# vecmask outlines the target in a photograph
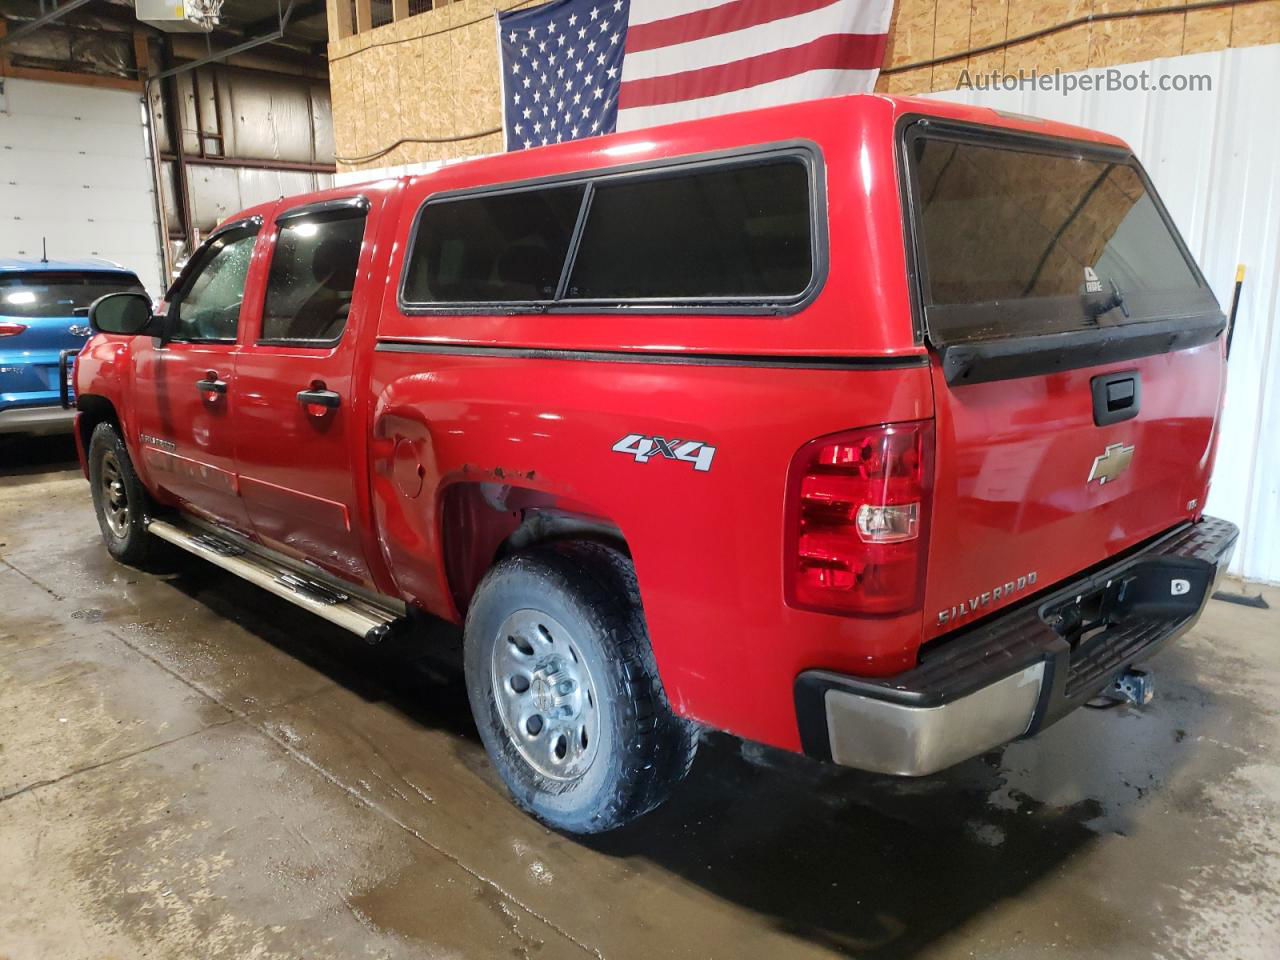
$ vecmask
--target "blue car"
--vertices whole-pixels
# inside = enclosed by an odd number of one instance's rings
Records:
[[[104,294],[121,291],[145,292],[136,274],[106,260],[55,261],[0,258],[0,433],[52,433],[71,429],[75,411],[61,409],[59,385],[59,354],[64,349],[79,350],[91,332],[86,317],[88,305]]]

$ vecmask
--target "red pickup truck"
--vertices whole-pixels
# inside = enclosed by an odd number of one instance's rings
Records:
[[[255,206],[222,225],[194,255],[158,310],[137,294],[112,294],[93,305],[94,335],[74,364],[79,446],[108,550],[127,564],[141,560],[154,537],[173,543],[376,642],[429,614],[464,625],[465,678],[481,738],[518,805],[570,833],[608,830],[655,807],[690,767],[700,725],[870,771],[923,776],[1042,728],[1098,694],[1123,692],[1133,666],[1194,624],[1236,541],[1235,527],[1204,516],[1224,384],[1224,316],[1142,169],[1124,143],[1098,133],[984,109],[870,95],[817,101],[450,164],[431,172]]]

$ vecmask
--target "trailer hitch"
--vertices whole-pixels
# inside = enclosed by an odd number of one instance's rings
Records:
[[[1140,707],[1149,704],[1154,697],[1154,686],[1152,677],[1145,671],[1129,668],[1114,679],[1111,685],[1098,694],[1101,698],[1118,703],[1127,703],[1133,706]]]

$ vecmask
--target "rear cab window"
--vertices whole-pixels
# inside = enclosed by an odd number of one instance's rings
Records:
[[[819,213],[816,151],[772,149],[745,156],[579,176],[546,185],[515,185],[486,192],[429,198],[420,211],[411,236],[400,302],[407,312],[456,307],[502,306],[504,312],[569,310],[599,312],[672,308],[776,312],[801,305],[820,286],[826,223]]]
[[[930,341],[943,344],[1081,331],[1217,313],[1219,308],[1140,167],[1127,152],[1075,143],[1040,143],[946,128],[932,133],[909,127],[903,142],[911,193],[911,227],[914,234],[919,296]]]

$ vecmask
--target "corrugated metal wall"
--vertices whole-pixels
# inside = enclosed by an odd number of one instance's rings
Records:
[[[1150,174],[1225,310],[1229,307],[1237,263],[1247,266],[1232,355],[1214,479],[1207,510],[1241,525],[1242,535],[1231,570],[1252,580],[1280,583],[1280,280],[1280,124],[1276,124],[1280,71],[1280,44],[1174,57],[1116,68],[1129,75],[1207,74],[1212,81],[1208,92],[1089,91],[1067,94],[1045,91],[960,91],[932,96],[1065,121],[1113,133],[1130,143]]]
[[[187,227],[203,237],[219,223],[243,208],[273,199],[329,187],[333,182],[333,129],[328,84],[313,77],[214,64],[179,74],[170,81],[150,84],[149,96],[160,159],[160,178],[171,257],[177,263],[188,253]],[[185,185],[178,178],[178,138],[186,174]],[[167,116],[166,105],[177,102],[176,116]]]

